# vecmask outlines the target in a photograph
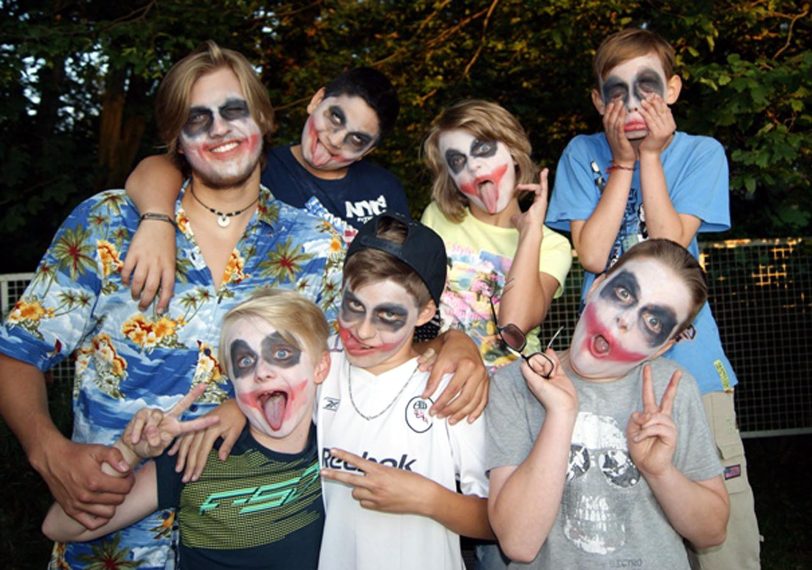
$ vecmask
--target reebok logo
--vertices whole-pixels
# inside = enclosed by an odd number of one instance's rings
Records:
[[[407,454],[402,454],[400,458],[384,458],[380,459],[370,456],[368,451],[364,451],[361,455],[363,459],[407,471],[412,471],[412,467],[417,459],[409,459]],[[332,456],[328,448],[322,448],[322,468],[336,469],[354,472],[361,471],[353,465],[347,463],[336,457]]]

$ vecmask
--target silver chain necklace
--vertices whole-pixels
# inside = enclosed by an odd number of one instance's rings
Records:
[[[419,363],[416,365],[414,370],[395,396],[379,413],[369,416],[361,412],[354,399],[352,385],[352,366],[347,360],[347,373],[350,402],[356,413],[369,422],[379,417],[389,410],[400,397],[419,369]]]

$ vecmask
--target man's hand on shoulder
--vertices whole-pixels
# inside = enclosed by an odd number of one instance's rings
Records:
[[[428,398],[437,388],[444,375],[449,373],[453,375],[450,381],[430,410],[433,415],[449,418],[449,422],[453,424],[467,417],[469,422],[476,420],[481,414],[487,404],[489,377],[476,344],[466,335],[460,331],[450,330],[442,334],[435,348],[438,352],[422,397]]]

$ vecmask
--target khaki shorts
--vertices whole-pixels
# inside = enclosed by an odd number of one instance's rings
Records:
[[[706,570],[747,570],[760,568],[760,537],[754,507],[753,494],[747,476],[747,467],[742,440],[736,424],[733,392],[712,392],[703,396],[703,403],[709,426],[713,434],[720,459],[725,471],[724,478],[730,501],[730,515],[727,528],[727,537],[723,545],[698,551],[688,548],[692,568]]]

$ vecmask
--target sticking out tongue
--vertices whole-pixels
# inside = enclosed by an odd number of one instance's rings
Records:
[[[486,181],[479,183],[478,188],[481,199],[485,205],[489,213],[496,213],[496,209],[498,201],[498,188],[492,181]]]
[[[605,337],[601,335],[597,335],[593,341],[593,349],[595,353],[599,355],[603,355],[608,354],[610,347],[608,342]]]
[[[287,394],[278,390],[269,396],[264,405],[264,412],[267,420],[271,428],[275,431],[279,430],[282,426],[287,400]]]

